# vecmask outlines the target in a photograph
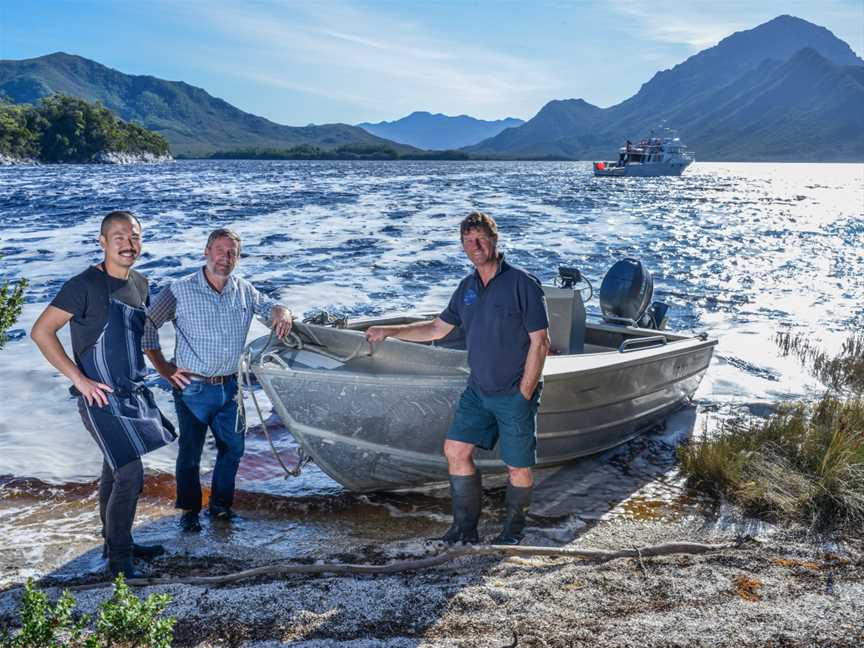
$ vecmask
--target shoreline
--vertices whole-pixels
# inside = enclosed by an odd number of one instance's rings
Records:
[[[273,646],[427,648],[531,646],[677,646],[691,648],[745,648],[770,645],[794,648],[809,646],[858,647],[864,639],[864,541],[859,538],[821,538],[802,530],[768,527],[728,510],[714,520],[692,516],[674,521],[602,520],[582,530],[574,541],[560,546],[545,535],[542,521],[528,528],[524,545],[617,550],[674,542],[729,543],[756,530],[757,540],[712,553],[617,559],[605,563],[557,557],[462,557],[431,569],[383,575],[313,575],[263,576],[227,585],[160,585],[133,588],[140,598],[158,591],[173,596],[166,614],[177,618],[174,646],[241,646],[263,648]],[[235,530],[226,525],[214,540],[176,534],[175,515],[169,513],[147,523],[145,542],[165,542],[170,552],[148,567],[149,573],[173,577],[225,574],[267,565],[329,562],[378,564],[426,557],[443,548],[395,528],[380,534],[381,538],[351,537],[344,547],[314,545],[312,554],[289,547],[250,546],[246,540],[269,528],[285,527],[285,520],[247,517]],[[73,561],[50,577],[53,587],[42,587],[54,600],[64,588],[103,580],[97,545]],[[20,583],[0,589],[0,628],[13,624],[21,593]],[[91,612],[111,594],[109,582],[98,587],[74,592],[78,612]],[[494,519],[481,526],[484,538],[494,532]]]
[[[50,166],[71,164],[102,165],[162,164],[171,163],[177,161],[170,155],[162,156],[149,153],[133,153],[114,151],[102,151],[94,159],[86,162],[45,162],[32,158],[20,158],[0,153],[0,167],[9,166]]]

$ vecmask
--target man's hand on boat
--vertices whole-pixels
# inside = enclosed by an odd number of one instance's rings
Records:
[[[371,343],[376,343],[381,342],[391,335],[393,331],[396,327],[382,326],[372,326],[367,329],[365,333],[367,340]]]
[[[451,332],[455,327],[437,317],[431,320],[416,322],[410,324],[389,326],[371,326],[366,331],[366,338],[371,343],[383,342],[387,337],[395,337],[405,341],[420,342],[426,342],[441,339]]]
[[[272,321],[271,326],[279,339],[284,339],[291,331],[293,323],[293,315],[291,311],[280,306],[274,306],[271,317]]]

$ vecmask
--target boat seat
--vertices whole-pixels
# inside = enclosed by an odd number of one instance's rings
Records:
[[[584,347],[586,331],[586,311],[580,292],[569,288],[550,287],[544,286],[543,290],[546,298],[549,321],[549,331],[552,353],[557,354],[579,354],[584,352]]]

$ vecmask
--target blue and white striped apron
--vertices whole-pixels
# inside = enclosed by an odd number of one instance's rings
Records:
[[[83,396],[79,395],[79,407],[85,426],[99,445],[108,464],[115,470],[177,439],[173,425],[161,414],[150,391],[144,384],[146,370],[141,344],[146,314],[144,309],[134,307],[109,297],[109,312],[106,324],[96,343],[79,355],[79,367],[89,379],[108,385],[115,391],[107,394],[108,406],[88,405]]]

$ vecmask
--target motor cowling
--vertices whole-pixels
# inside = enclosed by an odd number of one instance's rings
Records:
[[[600,289],[599,298],[601,310],[604,320],[621,324],[623,319],[637,324],[650,306],[653,295],[653,278],[651,272],[642,265],[641,261],[631,258],[625,258],[615,263],[607,273],[602,282]]]

